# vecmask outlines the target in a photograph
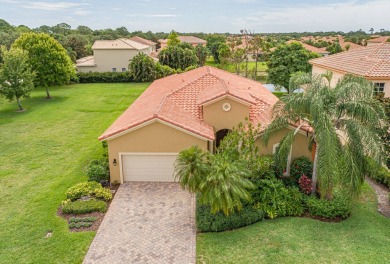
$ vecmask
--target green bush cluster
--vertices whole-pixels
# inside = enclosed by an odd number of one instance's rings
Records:
[[[319,199],[316,197],[311,196],[306,199],[306,206],[310,215],[313,216],[323,217],[329,219],[333,219],[339,217],[345,219],[350,215],[351,209],[351,204],[350,200],[346,197],[340,194],[339,194],[331,200]]]
[[[89,72],[85,73],[83,72],[79,72],[77,74],[77,79],[71,81],[75,82],[82,83],[119,83],[134,82],[134,79],[129,72]]]
[[[72,222],[68,224],[69,228],[72,229],[77,229],[83,227],[88,227],[92,226],[93,223],[91,222]]]
[[[69,223],[75,222],[73,223],[82,222],[94,222],[98,219],[95,217],[72,217],[69,219]]]
[[[84,182],[77,184],[74,186],[68,189],[66,193],[67,198],[71,200],[72,201],[74,201],[81,198],[81,197],[86,196],[94,197],[98,199],[102,199],[106,201],[108,201],[112,199],[112,195],[109,189],[104,188],[98,183],[94,181],[89,181],[91,182]]]
[[[69,202],[63,205],[62,208],[63,213],[68,214],[82,214],[94,212],[101,212],[103,213],[107,211],[107,206],[106,202],[99,200],[92,199],[90,200],[85,201],[81,200],[78,200],[73,202]]]
[[[282,181],[274,178],[264,179],[256,182],[256,189],[250,192],[252,196],[253,202],[255,207],[260,209],[266,213],[267,217],[272,218],[280,217],[285,216],[297,216],[302,215],[304,211],[303,195],[297,187],[289,188],[285,187]]]
[[[103,180],[109,180],[109,165],[108,160],[107,158],[103,158],[101,159],[96,159],[91,161],[86,168],[86,172],[89,181],[94,181],[99,183]]]
[[[293,179],[297,182],[302,175],[306,175],[307,177],[311,179],[312,177],[313,166],[311,161],[306,157],[305,156],[301,156],[301,157],[296,158],[292,161],[291,165],[291,169],[290,174]]]
[[[196,217],[197,229],[202,232],[219,232],[234,229],[252,224],[263,220],[265,215],[263,211],[256,209],[251,206],[246,206],[242,208],[239,212],[233,212],[227,216],[221,212],[214,214],[212,214],[209,206],[201,205],[203,206],[197,206],[196,213]]]
[[[380,183],[390,188],[390,172],[387,168],[383,167],[378,167],[380,168],[373,168],[371,173],[370,176],[371,178]]]

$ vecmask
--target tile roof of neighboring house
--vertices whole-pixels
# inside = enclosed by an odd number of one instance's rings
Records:
[[[154,46],[158,44],[154,42],[140,37],[139,36],[135,36],[129,39],[132,40],[136,42],[150,46]]]
[[[343,42],[345,41],[338,43],[340,44],[342,48],[346,50],[346,46],[350,45],[349,46],[349,49],[347,50],[350,50],[360,48],[364,48],[364,46],[351,42]]]
[[[379,37],[367,40],[367,43],[381,43],[386,42],[389,38],[390,40],[390,36],[382,36],[380,37]]]
[[[178,37],[181,43],[182,42],[192,44],[205,44],[208,42],[204,40],[193,36],[178,36]],[[157,40],[161,43],[165,43],[164,44],[168,42],[168,39],[161,39]]]
[[[97,66],[96,65],[94,61],[94,56],[86,56],[88,57],[84,57],[77,60],[76,63],[77,67],[89,66],[89,67],[93,66]]]
[[[291,44],[289,43],[295,42],[299,43],[307,50],[311,52],[313,52],[319,54],[329,54],[329,52],[320,48],[315,47],[299,41],[295,40],[291,40],[287,42],[287,43]]]
[[[122,39],[110,40],[96,40],[93,45],[92,48],[93,50],[98,49],[121,49],[140,50],[145,49],[149,47],[151,45],[146,45],[135,41],[130,39],[120,38]]]
[[[272,118],[272,108],[279,99],[266,89],[262,84],[209,66],[205,66],[194,70],[177,75],[173,75],[154,81],[149,87],[98,139],[103,140],[135,127],[145,122],[156,119],[161,120],[210,140],[214,139],[214,129],[208,124],[203,121],[202,110],[202,103],[222,97],[229,96],[245,102],[250,106],[250,112],[249,117],[252,122],[256,124],[260,124],[264,127],[268,125]]]
[[[370,78],[371,77],[388,77],[390,80],[390,43],[383,43],[378,45],[365,47],[366,48],[355,49],[321,58],[310,60],[309,63],[333,70],[337,70],[342,72],[355,74]]]

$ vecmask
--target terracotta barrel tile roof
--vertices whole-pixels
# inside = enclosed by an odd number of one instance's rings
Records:
[[[192,44],[205,44],[208,42],[204,40],[193,36],[178,36],[178,38],[180,41],[181,42]],[[168,39],[159,39],[158,41],[161,43],[166,44],[168,41]]]
[[[386,77],[390,78],[390,43],[383,43],[378,45],[365,47],[366,48],[355,49],[321,58],[314,59],[309,61],[311,64],[316,65],[330,69],[337,70],[347,73],[357,74],[368,78],[373,77]]]
[[[133,36],[135,37],[131,37],[130,40],[146,45],[150,46],[154,46],[158,44],[154,42],[140,37],[138,36]]]
[[[93,50],[98,49],[123,49],[140,50],[148,48],[151,45],[147,45],[130,39],[120,38],[122,39],[110,40],[96,40],[93,45],[92,48]]]
[[[95,62],[94,61],[94,56],[89,56],[81,58],[76,61],[77,67],[90,66],[96,66]]]
[[[214,140],[214,129],[208,124],[203,121],[202,110],[202,104],[206,101],[220,97],[229,96],[242,100],[250,104],[250,111],[249,116],[251,121],[257,124],[268,125],[271,120],[272,107],[279,99],[275,96],[259,83],[209,66],[205,66],[179,75],[174,75],[154,81],[149,87],[98,139],[103,140],[109,138],[151,120],[158,120],[169,123],[175,126],[210,140]]]
[[[382,36],[380,37],[379,37],[367,40],[368,43],[382,43],[388,41],[388,40],[390,37],[390,36]]]

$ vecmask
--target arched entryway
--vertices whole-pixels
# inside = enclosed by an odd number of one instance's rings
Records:
[[[229,129],[222,129],[216,132],[216,148],[218,148],[222,139],[232,130]]]

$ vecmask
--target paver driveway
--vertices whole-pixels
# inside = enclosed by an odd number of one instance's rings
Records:
[[[109,264],[118,263],[195,263],[196,232],[195,223],[195,197],[187,192],[182,190],[177,183],[155,183],[129,182],[121,185],[91,245],[83,263],[105,263]]]

